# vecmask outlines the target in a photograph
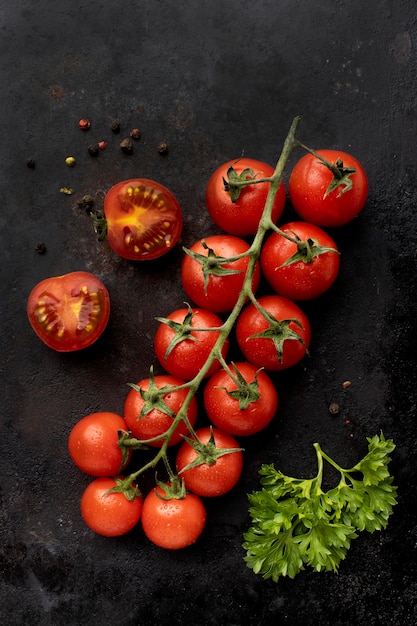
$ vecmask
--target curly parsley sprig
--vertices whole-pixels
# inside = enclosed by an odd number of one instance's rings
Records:
[[[386,440],[382,433],[368,439],[368,452],[365,457],[350,469],[342,468],[322,450],[318,443],[314,444],[318,465],[317,475],[309,480],[290,477],[275,469],[273,465],[262,465],[260,472],[262,489],[249,495],[252,526],[245,534],[243,547],[247,550],[245,560],[248,567],[265,578],[271,578],[275,583],[282,576],[293,578],[308,565],[315,571],[338,571],[339,564],[344,559],[353,539],[362,531],[372,532],[385,528],[396,501],[396,488],[388,470],[389,456],[396,446],[390,438]],[[339,483],[327,491],[322,490],[324,460],[340,473]]]

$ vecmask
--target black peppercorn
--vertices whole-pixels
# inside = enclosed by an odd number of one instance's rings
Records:
[[[159,153],[162,154],[167,154],[168,152],[168,147],[167,143],[162,141],[163,142],[159,142],[157,148]]]
[[[40,254],[44,254],[46,251],[46,247],[44,243],[42,242],[35,244],[35,251]]]
[[[118,120],[113,120],[110,127],[112,132],[117,133],[121,132],[120,131],[120,124]]]
[[[141,137],[141,133],[139,129],[137,128],[136,128],[130,131],[130,137],[136,140],[140,139]]]
[[[29,158],[26,160],[26,164],[30,169],[34,169],[35,167],[35,162],[33,158]]]
[[[99,148],[97,144],[93,144],[88,147],[88,151],[91,156],[97,156],[99,152]]]
[[[133,146],[132,142],[129,138],[125,138],[120,142],[119,146],[122,151],[128,154],[132,153],[133,151]]]

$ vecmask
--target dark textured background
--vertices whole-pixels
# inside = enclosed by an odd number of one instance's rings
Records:
[[[94,626],[105,623],[123,626],[181,624],[240,626],[245,623],[332,626],[413,626],[417,621],[416,560],[417,525],[412,506],[416,484],[416,313],[415,190],[417,19],[412,0],[330,0],[184,1],[141,0],[72,2],[61,0],[0,0],[0,198],[0,349],[1,353],[0,494],[0,622],[12,625]],[[66,441],[74,422],[96,409],[121,412],[128,382],[137,382],[155,361],[152,343],[156,315],[164,316],[184,301],[179,278],[181,246],[158,262],[142,265],[119,259],[93,236],[89,217],[76,204],[85,193],[100,199],[113,182],[138,176],[156,179],[175,192],[184,210],[183,246],[216,231],[203,206],[205,185],[216,165],[242,154],[275,164],[293,116],[303,114],[299,137],[314,148],[328,147],[350,151],[365,164],[370,184],[369,202],[359,219],[333,234],[342,251],[342,269],[335,287],[318,301],[304,305],[314,328],[310,359],[276,379],[281,401],[277,418],[265,432],[246,442],[245,467],[240,484],[230,495],[207,503],[209,524],[197,544],[181,552],[165,552],[149,544],[139,527],[123,538],[106,539],[90,533],[80,518],[79,499],[90,479],[77,471],[68,457]],[[366,452],[366,438],[382,431],[397,443],[391,468],[399,488],[399,501],[387,530],[356,539],[338,575],[306,572],[276,584],[253,574],[243,563],[242,536],[248,525],[246,493],[256,487],[259,464],[272,462],[286,473],[308,476],[315,470],[314,441],[342,464],[352,465]],[[25,308],[29,291],[42,278],[79,269],[95,273],[107,284],[112,300],[111,320],[103,337],[91,349],[75,354],[57,354],[42,344],[28,325]],[[130,157],[121,153],[117,142],[135,126],[144,134]],[[92,160],[86,146],[101,139],[108,141],[108,149]],[[76,125],[81,117],[91,118],[93,128],[85,135]],[[169,156],[161,157],[155,147],[163,139],[170,145]],[[113,135],[109,129],[113,117],[121,121],[122,135]],[[340,405],[340,413],[333,417],[327,408],[332,400]],[[65,196],[58,191],[64,185],[74,186],[74,196]],[[72,170],[63,161],[72,154],[78,161]],[[38,242],[46,243],[46,255],[34,251]],[[25,166],[29,156],[37,161],[34,171]]]

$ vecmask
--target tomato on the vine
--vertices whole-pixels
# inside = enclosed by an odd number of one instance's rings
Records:
[[[118,488],[123,480],[121,475],[116,477],[101,477],[97,478],[87,486],[81,499],[81,514],[88,527],[98,534],[109,537],[119,536],[127,533],[139,522],[142,510],[142,499],[138,492],[134,482],[125,494],[123,491],[110,491]]]
[[[276,295],[267,295],[258,299],[258,307],[253,303],[249,304],[241,313],[236,323],[236,336],[239,347],[246,359],[258,367],[263,367],[268,370],[282,370],[293,366],[297,363],[306,355],[311,339],[311,327],[308,318],[296,303],[284,297]]]
[[[219,316],[212,312],[204,309],[190,308],[177,309],[165,318],[158,318],[161,322],[155,334],[154,341],[155,352],[159,362],[167,372],[188,382],[197,375],[205,364],[220,334],[216,329],[222,326],[222,321]],[[219,361],[215,358],[206,375],[210,375],[220,367]],[[222,354],[225,359],[228,352],[229,343],[227,340],[222,349]]]
[[[183,480],[187,489],[203,497],[213,497],[223,495],[232,489],[239,480],[243,466],[243,456],[236,440],[230,435],[216,428],[204,427],[195,432],[196,437],[191,437],[192,444],[186,441],[179,448],[176,459],[176,465],[179,475]],[[200,464],[195,465],[196,461]],[[190,464],[193,465],[187,469]]]
[[[183,224],[181,208],[173,193],[164,186],[156,181],[145,179],[130,179],[116,184],[107,193],[104,202],[104,213],[109,244],[114,251],[120,256],[131,260],[151,260],[166,254],[179,240]]]
[[[288,187],[290,200],[296,212],[306,221],[324,227],[338,227],[346,224],[358,216],[365,204],[368,193],[368,182],[366,174],[360,162],[348,153],[335,150],[317,150],[316,153],[325,159],[334,166],[334,173],[315,155],[308,153],[297,162],[290,175]]]
[[[189,249],[182,262],[181,273],[182,284],[186,293],[196,305],[215,312],[228,312],[232,310],[240,295],[250,260],[249,256],[243,256],[231,262],[225,260],[240,255],[244,255],[250,248],[249,244],[242,239],[231,235],[212,235],[193,244]],[[255,292],[260,282],[260,265],[256,261],[252,283],[252,291]],[[219,264],[219,259],[226,259]]]
[[[82,271],[76,271],[63,275],[44,279],[35,286],[29,296],[27,306],[27,313],[29,321],[34,331],[47,346],[59,352],[69,352],[86,348],[95,342],[103,332],[107,324],[110,313],[110,300],[108,292],[104,285],[97,277],[90,273]]]
[[[159,485],[147,494],[144,501],[142,515],[142,527],[145,534],[150,541],[161,548],[173,550],[185,548],[194,543],[202,533],[206,522],[206,512],[204,504],[198,495],[191,493],[187,493],[181,498],[174,497],[167,499],[163,488]]]
[[[230,371],[221,369],[213,374],[208,381],[204,390],[204,404],[207,414],[212,424],[221,430],[235,436],[246,436],[254,434],[265,428],[275,416],[278,405],[278,394],[272,381],[266,373],[249,362],[238,362],[228,366]]]
[[[274,168],[263,162],[245,157],[237,160],[226,162],[215,170],[208,182],[206,189],[206,205],[209,213],[214,222],[224,231],[231,234],[243,236],[248,236],[256,234],[265,205],[270,186],[269,182],[264,182],[247,185],[240,190],[239,196],[234,203],[231,198],[231,194],[225,188],[230,175],[230,168],[233,168],[232,175],[236,174],[242,180],[266,178],[271,177],[274,173]],[[277,221],[283,212],[286,196],[284,184],[281,183],[276,196],[271,215],[273,223]]]
[[[184,381],[173,376],[163,374],[143,379],[133,386],[126,398],[124,405],[124,415],[126,424],[132,435],[138,439],[143,440],[154,439],[164,434],[171,426],[175,417],[181,408],[188,394],[188,388],[174,389],[179,386],[184,385]],[[183,435],[189,432],[185,422],[181,421],[172,434],[169,441],[169,446],[179,443]],[[187,409],[186,416],[192,427],[195,423],[197,418],[197,401],[193,396]],[[155,447],[161,447],[164,439],[157,439],[146,444]],[[163,390],[165,394],[159,395],[157,390]]]
[[[125,454],[118,444],[119,438],[119,432],[126,432],[128,427],[125,421],[120,415],[110,412],[97,412],[84,417],[75,424],[70,433],[68,440],[68,448],[71,459],[81,471],[94,476],[112,476],[118,474],[125,468],[131,457],[131,451],[127,450]]]
[[[319,296],[329,289],[336,279],[340,268],[340,257],[336,243],[327,233],[317,226],[306,222],[291,222],[279,227],[282,234],[274,231],[266,241],[261,251],[260,261],[263,274],[274,291],[290,299],[299,300],[311,299]]]

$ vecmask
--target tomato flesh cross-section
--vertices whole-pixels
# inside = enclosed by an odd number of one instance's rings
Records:
[[[104,200],[104,212],[107,223],[107,235],[110,246],[119,256],[132,260],[151,260],[166,254],[178,241],[182,231],[182,215],[180,205],[172,193],[165,187],[159,183],[145,179],[131,179],[117,184],[110,189]]]
[[[102,333],[108,322],[110,310],[109,294],[101,281],[93,275],[87,272],[73,272],[62,276],[47,278],[34,287],[28,299],[28,317],[33,329],[46,345],[58,351],[67,352],[82,349],[92,344]]]

